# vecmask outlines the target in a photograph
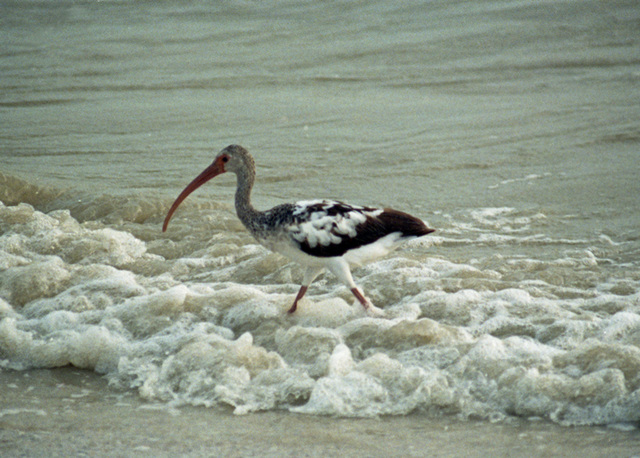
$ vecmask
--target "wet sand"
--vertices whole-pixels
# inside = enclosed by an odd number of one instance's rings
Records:
[[[341,419],[274,412],[237,416],[224,409],[186,406],[175,408],[145,402],[134,393],[114,390],[96,373],[68,368],[19,372],[3,370],[0,376],[0,457],[29,456],[285,456],[486,456],[487,452],[494,456],[640,456],[640,433],[603,427],[561,427],[547,422],[518,420],[510,424],[422,415],[373,419]]]

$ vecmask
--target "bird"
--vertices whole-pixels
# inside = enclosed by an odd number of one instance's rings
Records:
[[[235,207],[238,218],[257,241],[270,250],[281,254],[305,267],[302,283],[288,314],[296,312],[299,303],[316,277],[325,270],[332,272],[352,293],[368,314],[373,316],[384,315],[384,311],[374,306],[354,281],[350,269],[384,256],[404,242],[435,232],[420,219],[398,210],[353,205],[333,200],[308,200],[278,205],[269,210],[261,211],[254,208],[251,202],[251,194],[256,176],[255,158],[244,147],[237,145],[229,145],[218,153],[213,162],[186,186],[173,203],[166,216],[162,228],[164,233],[174,213],[181,203],[195,190],[216,176],[227,172],[234,173],[237,178],[237,187],[235,195]]]

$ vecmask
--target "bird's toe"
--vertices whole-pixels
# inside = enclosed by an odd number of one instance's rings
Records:
[[[384,310],[375,306],[370,302],[369,302],[367,308],[366,306],[365,311],[369,316],[377,318],[382,318],[386,315]]]

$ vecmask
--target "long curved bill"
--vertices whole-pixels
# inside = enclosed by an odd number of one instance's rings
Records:
[[[218,161],[216,161],[208,167],[190,183],[185,188],[176,199],[169,210],[163,224],[162,231],[165,232],[168,226],[170,220],[173,214],[180,204],[194,191],[202,185],[216,176],[225,172],[223,165]]]

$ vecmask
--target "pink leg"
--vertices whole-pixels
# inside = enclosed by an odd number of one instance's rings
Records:
[[[363,294],[357,289],[359,288],[352,288],[351,291],[360,303],[361,303],[365,310],[369,309],[371,304],[370,304],[369,300],[365,298]]]
[[[289,315],[295,312],[297,308],[297,304],[300,299],[304,296],[308,288],[308,286],[306,286],[302,285],[296,297],[292,306],[288,311]]]
[[[304,278],[300,289],[296,297],[292,306],[288,311],[289,315],[296,311],[298,302],[302,299],[306,292],[309,286],[316,277],[320,273],[324,270],[324,267],[314,266],[307,268],[304,274]]]

